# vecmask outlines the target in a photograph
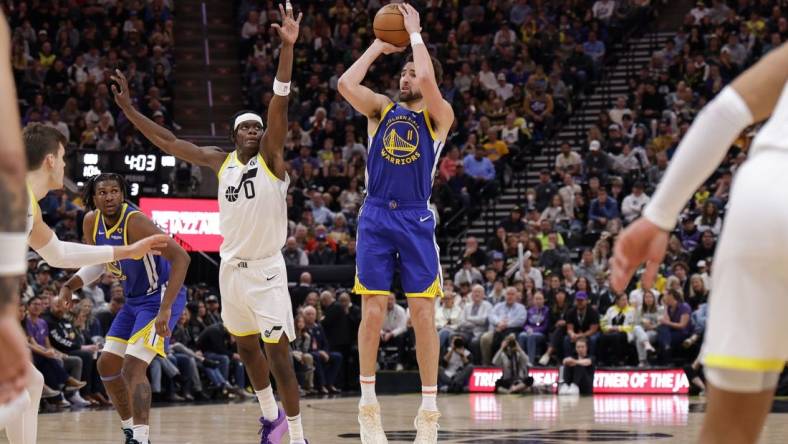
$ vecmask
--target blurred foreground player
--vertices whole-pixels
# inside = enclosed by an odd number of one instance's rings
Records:
[[[771,407],[774,391],[788,355],[784,317],[788,310],[788,236],[785,228],[788,224],[788,202],[785,191],[788,187],[788,79],[788,44],[783,44],[738,77],[701,111],[684,137],[643,217],[628,227],[616,242],[613,263],[612,285],[617,292],[624,289],[636,268],[645,261],[644,285],[651,284],[664,257],[669,235],[680,211],[692,194],[715,169],[735,139],[747,126],[770,117],[753,140],[748,161],[737,171],[721,238],[714,260],[713,286],[715,293],[710,303],[709,318],[702,355],[708,387],[708,405],[700,438],[701,443],[756,443]],[[749,298],[749,303],[741,304],[742,296]]]
[[[436,443],[439,413],[436,403],[439,347],[435,323],[435,309],[434,298],[442,295],[442,280],[438,251],[434,236],[437,221],[429,206],[432,183],[440,153],[454,119],[452,107],[441,95],[439,88],[441,73],[440,62],[431,58],[422,39],[418,12],[409,4],[398,5],[413,49],[413,57],[403,67],[400,74],[400,94],[399,103],[362,85],[363,80],[373,62],[382,54],[401,52],[405,50],[377,39],[339,80],[338,90],[357,111],[367,116],[369,139],[367,171],[367,196],[360,212],[357,239],[357,274],[354,292],[363,296],[362,321],[359,330],[360,380],[362,391],[358,417],[362,443],[387,443],[375,394],[375,369],[381,329],[387,310],[387,300],[396,266],[400,265],[402,285],[407,297],[416,338],[417,359],[422,383],[422,403],[415,420],[416,443]]]
[[[161,257],[148,254],[141,257],[82,268],[64,284],[60,294],[64,300],[71,300],[72,292],[96,281],[107,271],[122,283],[126,302],[113,321],[106,337],[107,341],[98,360],[98,369],[105,387],[120,417],[127,444],[149,444],[149,416],[151,400],[151,389],[147,376],[147,367],[157,354],[164,357],[169,337],[186,304],[186,291],[183,284],[191,258],[171,237],[161,252]],[[84,243],[96,245],[124,245],[137,239],[163,233],[147,216],[129,207],[125,202],[127,184],[119,174],[103,173],[91,178],[85,189],[85,203],[88,211],[83,220]]]
[[[304,444],[299,405],[299,389],[290,354],[289,342],[295,339],[293,316],[287,284],[287,275],[282,251],[287,233],[286,195],[289,183],[283,153],[288,127],[287,117],[294,44],[298,36],[301,13],[296,20],[289,2],[286,8],[279,6],[283,24],[272,24],[282,41],[272,99],[267,114],[268,129],[264,131],[262,118],[251,112],[241,112],[233,119],[231,139],[236,150],[229,154],[216,147],[200,147],[175,137],[173,133],[150,120],[134,109],[125,77],[119,71],[113,79],[119,84],[112,87],[117,103],[134,126],[163,151],[193,164],[210,167],[219,176],[220,231],[224,239],[220,251],[222,260],[219,277],[222,300],[222,319],[225,327],[236,339],[239,352],[261,406],[262,443],[279,443],[289,427],[290,443]],[[285,411],[278,409],[270,383],[269,361]],[[266,352],[264,356],[259,345],[261,334]]]
[[[20,132],[20,123],[14,83],[10,62],[10,34],[4,15],[0,9],[0,101],[0,112],[4,117],[5,128],[0,130],[0,199],[0,243],[5,251],[0,256],[0,427],[5,427],[10,443],[36,443],[36,418],[39,400],[43,386],[43,376],[32,365],[26,338],[14,313],[18,304],[19,284],[26,271],[25,256],[27,248],[26,212],[29,206],[25,183],[26,164]]]
[[[17,130],[20,126],[15,99],[16,95],[11,71],[2,65],[0,69],[0,89],[3,93],[0,104],[9,131],[0,131],[0,147],[3,157],[0,179],[0,242],[4,249],[0,265],[0,309],[2,320],[0,327],[0,427],[5,426],[10,444],[35,443],[37,439],[37,413],[44,382],[43,377],[32,365],[24,334],[13,326],[19,327],[18,321],[9,321],[6,317],[16,320],[13,311],[18,305],[18,284],[27,267],[20,268],[29,244],[51,265],[63,268],[72,268],[145,254],[161,247],[166,237],[149,237],[131,246],[117,248],[88,246],[69,242],[61,242],[43,220],[37,202],[50,191],[63,187],[65,142],[59,131],[39,125],[32,125],[25,129],[22,143]],[[4,17],[0,16],[0,60],[9,60],[8,31]],[[24,393],[15,393],[21,380],[26,389]],[[26,342],[19,355],[19,338]],[[25,171],[24,164],[29,168],[25,176],[15,177]],[[21,196],[17,192],[20,187],[24,190]],[[20,374],[20,364],[25,367]],[[12,231],[21,227],[21,231]]]

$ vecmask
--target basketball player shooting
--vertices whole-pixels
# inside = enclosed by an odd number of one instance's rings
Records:
[[[359,406],[359,420],[362,443],[378,444],[388,442],[382,427],[380,408],[375,395],[375,371],[382,324],[384,320],[395,267],[399,266],[403,288],[407,297],[416,338],[417,358],[422,385],[422,403],[415,421],[417,443],[436,443],[439,413],[436,402],[439,347],[434,318],[434,298],[442,295],[442,280],[437,246],[434,239],[436,217],[428,208],[433,178],[440,153],[454,119],[452,107],[442,97],[438,87],[442,71],[440,63],[430,56],[422,39],[418,12],[411,5],[401,4],[398,8],[402,14],[413,52],[412,60],[407,61],[400,72],[400,95],[398,103],[361,85],[363,80],[373,62],[381,55],[402,52],[405,48],[376,40],[339,80],[338,90],[355,109],[367,117],[369,139],[367,172],[367,195],[359,215],[356,282],[354,292],[363,296],[362,320],[359,331],[360,379],[362,394]]]
[[[230,137],[236,148],[229,154],[217,147],[199,147],[187,141],[176,138],[172,132],[158,125],[137,111],[132,104],[126,79],[119,70],[112,79],[118,84],[112,86],[117,104],[132,123],[144,136],[163,151],[191,163],[212,168],[219,177],[218,196],[220,211],[220,231],[224,239],[220,249],[221,263],[219,280],[222,299],[222,317],[225,328],[235,337],[240,355],[257,395],[262,412],[261,423],[262,443],[278,444],[288,429],[291,444],[305,444],[299,407],[299,390],[290,355],[289,341],[296,339],[284,260],[281,251],[285,243],[287,232],[286,196],[289,183],[283,153],[288,127],[288,100],[293,60],[293,48],[298,36],[301,13],[296,19],[289,1],[285,7],[279,6],[283,24],[272,24],[281,40],[278,68],[273,86],[274,94],[267,111],[267,128],[264,132],[262,117],[252,112],[242,111],[233,118]],[[285,411],[278,408],[269,382],[269,361]],[[259,345],[261,333],[266,352],[265,357]]]
[[[623,231],[615,245],[611,283],[615,291],[623,291],[637,267],[645,262],[644,286],[653,283],[659,266],[664,258],[669,235],[681,210],[692,194],[715,169],[737,136],[748,126],[771,117],[760,130],[753,141],[748,160],[737,172],[721,237],[714,259],[713,292],[702,355],[707,383],[707,407],[699,441],[703,443],[756,443],[770,409],[778,379],[788,357],[788,345],[784,317],[788,310],[788,273],[788,239],[785,228],[788,224],[788,202],[785,198],[788,181],[785,171],[788,162],[788,43],[772,51],[721,91],[699,114],[682,140],[643,217]]]
[[[186,290],[183,284],[190,261],[189,254],[171,237],[159,257],[151,255],[82,268],[62,286],[60,297],[69,302],[73,292],[98,280],[106,270],[122,282],[126,302],[113,320],[106,337],[106,342],[97,364],[102,381],[121,419],[121,426],[127,444],[149,444],[149,417],[151,402],[151,388],[147,376],[148,366],[157,355],[164,357],[170,334],[186,305]],[[85,204],[88,211],[83,220],[84,243],[92,245],[124,245],[139,238],[163,233],[148,217],[124,203],[128,187],[122,176],[112,173],[103,173],[91,178],[85,189]]]

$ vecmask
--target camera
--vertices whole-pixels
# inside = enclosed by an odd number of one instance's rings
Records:
[[[517,342],[515,334],[514,335],[513,333],[508,335],[505,339],[506,345],[508,348],[513,349],[517,346]]]

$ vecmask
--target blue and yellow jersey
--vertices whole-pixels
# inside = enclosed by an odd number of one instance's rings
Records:
[[[143,296],[159,291],[168,283],[170,272],[170,264],[165,258],[149,253],[139,259],[127,259],[106,264],[107,271],[119,279],[123,285],[126,298],[131,298]],[[96,216],[93,231],[93,240],[96,245],[108,245],[113,246],[128,245],[127,224],[132,215],[139,212],[130,208],[127,204],[123,204],[120,217],[114,226],[108,227],[103,216],[100,211],[96,209]]]
[[[378,128],[369,138],[369,149],[367,167],[366,184],[368,196],[383,199],[391,199],[399,201],[424,202],[428,201],[431,195],[432,184],[443,143],[437,139],[427,110],[412,111],[398,104],[392,102],[383,111]]]

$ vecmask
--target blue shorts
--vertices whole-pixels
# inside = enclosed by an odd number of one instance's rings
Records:
[[[439,258],[439,251],[435,239],[436,218],[426,202],[406,202],[385,200],[367,196],[359,215],[357,241],[356,278],[353,292],[362,295],[386,295],[390,293],[395,268],[399,265],[402,287],[407,297],[442,297],[442,276]]]
[[[147,295],[127,298],[125,303],[114,319],[105,339],[121,342],[130,345],[142,340],[147,348],[162,356],[166,356],[165,351],[169,344],[169,338],[164,338],[156,334],[154,323],[161,304],[162,289]],[[173,304],[171,317],[169,323],[170,332],[173,330],[186,305],[186,290],[184,286],[180,291]]]

